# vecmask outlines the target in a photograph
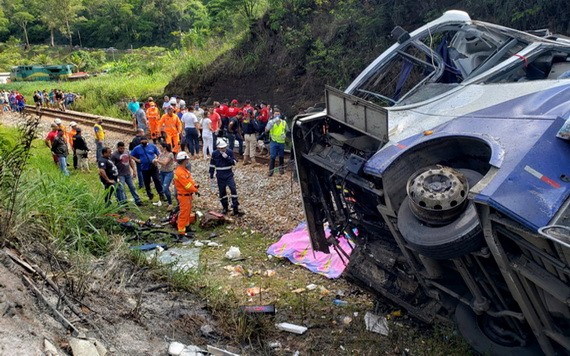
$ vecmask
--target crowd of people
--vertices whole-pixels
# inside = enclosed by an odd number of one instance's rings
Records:
[[[62,111],[73,108],[76,100],[79,96],[78,94],[70,92],[64,92],[63,90],[54,88],[49,91],[45,90],[38,90],[34,92],[33,96],[34,104],[37,109],[43,108],[47,108],[58,109]]]
[[[2,108],[2,113],[7,112],[14,112],[21,113],[24,109],[26,102],[25,98],[19,91],[15,90],[10,90],[10,91],[1,89],[0,92],[0,104]]]
[[[179,241],[185,240],[188,230],[195,219],[192,209],[192,198],[199,188],[192,178],[190,160],[204,159],[209,160],[209,173],[212,187],[217,184],[222,213],[226,214],[241,215],[236,185],[234,180],[233,167],[237,164],[236,149],[243,158],[243,165],[256,164],[257,148],[269,139],[270,161],[268,175],[272,177],[275,172],[284,173],[284,147],[288,126],[279,109],[263,103],[252,105],[248,99],[241,107],[237,100],[214,102],[211,106],[201,105],[197,102],[189,106],[180,98],[165,97],[160,109],[152,97],[140,103],[134,97],[128,105],[136,130],[136,135],[128,145],[119,141],[115,147],[106,147],[103,121],[101,117],[93,127],[95,141],[97,166],[100,179],[105,189],[105,200],[109,205],[114,195],[120,204],[127,204],[127,187],[136,205],[143,205],[135,184],[135,178],[140,189],[144,188],[149,201],[158,206],[166,203],[169,211],[174,209],[175,201],[179,207],[178,226]],[[46,144],[50,148],[55,162],[64,175],[69,175],[70,164],[67,159],[71,148],[73,154],[73,168],[83,171],[90,171],[87,157],[89,149],[76,122],[71,122],[69,130],[63,125],[60,119],[55,119],[45,140]],[[153,203],[156,194],[159,199]]]

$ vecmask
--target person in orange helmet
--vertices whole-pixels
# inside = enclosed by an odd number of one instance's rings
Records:
[[[180,152],[180,147],[179,145],[180,141],[180,137],[182,130],[182,125],[180,120],[178,116],[174,113],[174,109],[171,106],[166,108],[166,114],[163,115],[160,120],[161,131],[163,131],[166,135],[165,142],[171,145],[173,152]]]
[[[156,105],[156,103],[151,99],[153,98],[149,98],[149,107],[146,111],[146,115],[149,127],[148,128],[151,138],[155,144],[160,136],[160,127],[159,123],[160,117],[160,109]]]
[[[184,151],[177,153],[176,158],[178,165],[174,172],[174,177],[173,177],[180,209],[177,222],[178,237],[177,242],[183,242],[187,241],[186,231],[190,231],[190,225],[195,222],[195,217],[192,213],[192,194],[197,193],[200,185],[196,185],[188,168],[189,158],[188,154]]]

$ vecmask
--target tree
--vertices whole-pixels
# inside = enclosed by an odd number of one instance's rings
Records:
[[[23,30],[24,34],[24,40],[28,48],[30,44],[29,41],[27,29],[30,22],[34,20],[35,17],[29,13],[24,11],[19,11],[12,15],[12,17],[13,21],[17,23]]]

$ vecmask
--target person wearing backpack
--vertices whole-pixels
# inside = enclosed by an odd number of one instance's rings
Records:
[[[242,129],[244,136],[245,145],[244,156],[244,160],[243,164],[247,165],[252,163],[257,164],[256,159],[255,161],[256,154],[257,138],[257,134],[260,129],[260,124],[258,119],[253,116],[253,110],[248,110],[245,112],[245,116],[242,123]]]

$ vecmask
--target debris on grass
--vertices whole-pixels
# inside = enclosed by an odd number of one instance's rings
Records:
[[[308,329],[307,327],[297,325],[289,323],[284,322],[282,323],[275,324],[276,328],[280,330],[289,332],[301,335],[305,333]]]
[[[227,252],[226,251],[225,257],[231,260],[237,259],[241,257],[241,253],[239,247],[231,246]]]
[[[366,329],[373,332],[378,333],[384,336],[388,336],[389,332],[387,321],[386,317],[376,315],[369,312],[367,312],[364,319],[365,321]]]

